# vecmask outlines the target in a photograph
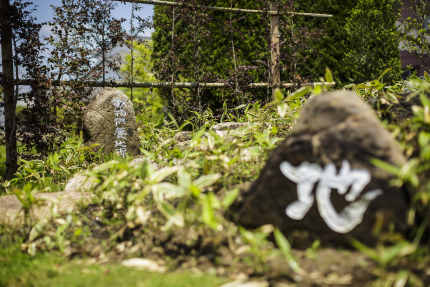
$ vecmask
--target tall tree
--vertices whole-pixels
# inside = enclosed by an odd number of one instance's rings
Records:
[[[2,72],[1,79],[4,81],[2,86],[4,94],[5,114],[5,134],[6,156],[6,170],[3,177],[8,180],[12,178],[17,169],[17,156],[16,133],[16,119],[15,114],[16,104],[16,100],[14,96],[13,81],[14,80],[13,73],[12,46],[12,37],[13,39],[12,28],[13,22],[12,15],[14,14],[11,6],[8,0],[1,0],[0,5],[0,14],[2,21],[1,28],[1,40],[2,62]]]

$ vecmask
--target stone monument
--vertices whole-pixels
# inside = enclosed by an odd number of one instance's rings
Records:
[[[140,154],[140,145],[133,105],[127,96],[119,90],[111,88],[105,88],[95,95],[87,107],[83,121],[83,126],[84,144],[88,146],[97,143],[101,145],[95,148],[97,149],[103,146],[102,154],[109,154],[114,152],[123,157],[127,155],[136,156]]]
[[[343,91],[314,96],[304,106],[300,118],[292,131],[271,155],[259,177],[234,205],[237,223],[245,227],[254,228],[267,224],[272,224],[280,229],[293,243],[297,247],[308,247],[317,238],[327,245],[349,245],[349,238],[353,237],[366,244],[373,245],[376,239],[375,233],[379,230],[386,231],[393,227],[398,232],[405,233],[408,229],[406,222],[406,212],[408,203],[407,194],[402,188],[391,185],[392,175],[370,163],[373,157],[393,165],[403,165],[406,161],[400,149],[387,130],[384,129],[376,115],[357,94]]]

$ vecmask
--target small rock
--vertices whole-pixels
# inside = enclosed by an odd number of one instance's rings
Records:
[[[137,166],[142,165],[145,160],[147,160],[148,163],[152,164],[152,167],[154,171],[161,169],[163,166],[152,159],[149,159],[145,157],[139,157],[141,158],[136,158],[129,163],[130,166]],[[183,164],[183,160],[174,158],[171,162],[173,166],[174,165],[181,165]],[[164,162],[166,165],[170,163],[165,159]]]
[[[93,97],[85,112],[83,120],[83,128],[84,144],[87,146],[98,143],[100,146],[94,148],[97,150],[103,145],[102,154],[108,154],[115,152],[124,157],[127,154],[135,156],[140,154],[140,144],[133,105],[126,95],[120,91],[112,88],[105,88]]]
[[[240,156],[239,161],[244,162],[248,162],[257,158],[258,158],[258,153],[254,152],[257,150],[258,152],[259,148],[260,147],[248,147],[250,148],[241,149],[240,152]]]
[[[65,186],[65,192],[74,192],[87,191],[91,189],[91,188],[94,184],[91,179],[84,175],[76,175],[68,181]]]
[[[210,128],[211,130],[218,131],[223,131],[234,130],[248,125],[249,123],[231,122],[224,122],[215,125]]]
[[[121,265],[125,266],[126,267],[136,268],[136,269],[154,272],[164,273],[167,269],[165,266],[161,266],[154,261],[148,259],[138,258],[133,258],[122,261]]]
[[[129,166],[141,166],[145,160],[149,163],[152,164],[153,169],[155,170],[159,170],[161,168],[160,164],[156,163],[153,159],[151,159],[144,157],[138,157],[140,158],[136,158],[129,162]]]
[[[151,160],[149,160],[145,157],[139,157],[134,159],[128,163],[130,167],[131,166],[135,166],[142,165],[145,160],[149,162],[151,162]]]
[[[57,212],[60,213],[72,212],[79,203],[91,203],[91,197],[89,193],[75,192],[57,192],[55,193],[46,193],[36,194],[35,197],[38,198],[45,199],[45,202],[39,207],[31,208],[29,216],[32,221],[37,221],[50,216],[50,212],[53,202],[58,202],[58,208]],[[22,205],[16,196],[0,196],[0,224],[7,224],[12,225],[24,223],[23,216]]]
[[[304,248],[310,246],[317,238],[324,244],[349,245],[348,236],[352,236],[367,245],[374,245],[377,239],[371,233],[376,222],[381,222],[383,232],[387,230],[392,222],[397,232],[405,233],[408,228],[405,219],[406,209],[408,204],[403,190],[390,184],[393,175],[371,164],[370,159],[375,158],[394,165],[403,165],[406,161],[400,149],[387,130],[383,128],[379,120],[365,102],[357,95],[351,92],[334,92],[311,98],[303,108],[300,118],[290,134],[286,138],[273,152],[257,180],[252,185],[249,191],[243,195],[242,205],[236,215],[236,222],[245,227],[254,228],[267,224],[272,224],[280,229],[289,238],[305,231],[309,238],[295,239],[296,247]]]
[[[173,139],[178,142],[182,142],[186,141],[191,140],[195,132],[185,131],[181,131],[174,135]]]
[[[253,281],[241,280],[237,280],[223,285],[219,287],[269,287],[269,282],[265,281]]]

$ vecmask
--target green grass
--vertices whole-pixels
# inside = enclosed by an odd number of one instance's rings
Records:
[[[4,164],[4,163],[6,160],[6,147],[4,146],[0,146],[0,177],[3,176],[4,170],[5,172],[6,166]]]
[[[19,246],[15,245],[0,249],[0,286],[59,286],[63,287],[76,286],[106,287],[107,286],[122,286],[169,287],[173,286],[182,287],[195,286],[204,287],[219,286],[229,281],[229,279],[208,275],[198,275],[188,272],[174,272],[162,274],[141,271],[121,266],[119,263],[115,264],[108,263],[103,265],[91,264],[93,265],[86,265],[87,260],[77,259],[69,260],[62,256],[51,253],[39,253],[33,259],[27,254],[19,250]]]

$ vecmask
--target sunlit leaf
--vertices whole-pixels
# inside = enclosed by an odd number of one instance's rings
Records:
[[[247,106],[247,104],[243,104],[241,105],[240,105],[237,107],[231,110],[236,110],[241,109]]]
[[[351,239],[351,245],[358,250],[365,254],[372,259],[376,261],[378,261],[380,256],[374,249],[368,247],[357,240],[355,239]]]
[[[322,91],[322,86],[320,85],[316,85],[313,91],[313,94],[317,95],[321,94],[323,90]]]
[[[430,141],[430,133],[428,133],[423,131],[419,133],[418,139],[419,145],[423,148],[428,145],[428,144]]]
[[[162,192],[167,199],[173,198],[180,197],[184,196],[186,191],[183,187],[179,186],[169,183],[165,182],[161,182],[153,186],[153,190],[154,189],[159,192]]]
[[[192,141],[195,141],[202,137],[206,131],[206,128],[204,128],[200,129],[192,138]]]
[[[291,251],[291,246],[287,239],[286,238],[278,228],[275,228],[274,233],[275,240],[277,245],[284,255],[290,267],[294,270],[299,270],[299,266],[297,260],[292,256]]]
[[[279,88],[278,87],[275,91],[274,95],[274,99],[273,100],[279,103],[280,101],[281,103],[284,98],[284,96]]]
[[[423,106],[430,106],[430,99],[424,94],[420,94],[420,99]]]
[[[425,70],[424,74],[425,80],[428,82],[430,82],[430,76],[429,75]]]
[[[389,92],[388,92],[384,94],[384,97],[389,101],[392,103],[397,103],[395,104],[399,103],[399,102],[396,96],[393,94]]]
[[[332,73],[328,67],[326,69],[325,78],[326,82],[329,82],[330,83],[334,81],[333,78],[333,77]]]
[[[400,172],[400,168],[383,161],[375,158],[371,158],[370,161],[372,164],[392,174],[396,175]]]
[[[197,179],[193,181],[193,185],[201,189],[205,187],[209,186],[213,184],[221,178],[221,174],[217,173],[218,174],[211,174],[202,176]]]
[[[285,118],[283,117],[285,116],[287,112],[288,106],[287,104],[283,102],[284,103],[279,104],[277,108],[278,114],[281,118]]]
[[[178,130],[180,130],[180,128],[176,120],[171,113],[168,113],[169,118],[173,121],[171,122],[174,122],[175,125]]]
[[[177,173],[178,179],[178,184],[182,187],[186,189],[190,189],[189,188],[191,184],[191,175],[183,169],[179,169]]]
[[[310,86],[305,86],[297,90],[291,94],[286,98],[286,101],[292,101],[301,97],[304,97],[307,93],[312,92],[312,87]]]
[[[213,209],[211,205],[211,202],[208,196],[204,195],[201,199],[203,207],[202,214],[203,222],[208,226],[213,229],[217,230],[218,226],[217,221],[216,221]]]
[[[217,197],[211,192],[207,194],[207,196],[210,202],[212,208],[215,209],[219,209],[221,208],[221,204]]]
[[[285,254],[290,254],[291,250],[291,246],[289,242],[278,228],[275,228],[274,233],[275,240],[280,250]]]
[[[167,177],[176,172],[181,168],[176,166],[175,166],[173,167],[165,167],[155,172],[154,173],[154,174],[150,176],[149,181],[154,184],[154,183],[158,183],[162,181]]]
[[[379,81],[393,68],[387,68],[378,78],[377,80]]]
[[[232,190],[223,198],[222,202],[222,206],[225,208],[228,208],[234,202],[238,196],[240,191],[239,188],[236,188]]]

